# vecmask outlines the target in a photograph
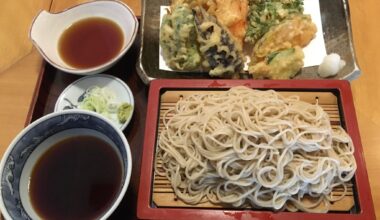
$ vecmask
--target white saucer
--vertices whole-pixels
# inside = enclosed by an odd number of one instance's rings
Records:
[[[65,89],[59,96],[55,105],[54,112],[61,111],[68,107],[77,108],[71,105],[78,106],[78,98],[85,93],[86,90],[91,87],[98,86],[102,88],[106,87],[113,91],[116,96],[115,101],[119,103],[126,102],[132,105],[132,113],[123,125],[115,120],[111,120],[114,124],[124,130],[129,123],[132,117],[134,109],[134,98],[132,93],[128,85],[118,78],[110,75],[100,74],[95,74],[97,75],[92,75],[81,78],[75,81],[67,87]]]

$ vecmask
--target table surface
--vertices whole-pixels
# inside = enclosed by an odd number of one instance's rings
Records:
[[[380,127],[380,90],[378,82],[380,79],[380,65],[376,62],[380,61],[380,26],[377,21],[380,17],[378,13],[380,6],[376,0],[371,0],[353,1],[349,1],[354,44],[359,66],[362,71],[362,75],[351,83],[364,153],[372,192],[372,196],[377,216],[380,218],[380,177],[380,163],[377,161],[380,156],[380,137],[377,132]],[[15,50],[20,50],[24,56],[20,57],[15,64],[0,73],[0,102],[2,105],[0,109],[0,155],[2,155],[13,138],[20,132],[27,122],[28,114],[31,105],[34,101],[34,94],[40,76],[42,64],[42,59],[36,50],[29,47],[19,49],[16,44]],[[34,0],[30,1],[24,0],[24,5],[29,4],[33,4],[39,6],[33,8],[33,16],[25,16],[15,13],[15,19],[25,19],[24,23],[30,23],[32,18],[42,9],[53,11],[59,11],[84,0]],[[134,10],[136,15],[140,15],[141,6],[140,1],[132,0],[123,0]],[[1,13],[5,6],[0,9],[0,28],[7,24],[11,23],[12,19],[5,17],[5,13]],[[133,86],[144,86],[136,75],[136,71],[133,69],[134,75],[128,77],[127,81],[137,81]],[[10,43],[10,38],[4,38],[0,35],[1,45],[6,45]],[[13,8],[16,3],[20,5],[20,1],[9,1],[6,5]],[[7,51],[0,50],[0,57],[7,57]],[[145,110],[143,105],[141,105],[139,114],[144,114]],[[146,95],[146,91],[142,90],[139,96],[143,97]],[[20,33],[27,35],[28,30],[20,30]],[[135,136],[129,133],[134,131],[127,130],[127,136]],[[134,124],[144,124],[143,120]],[[128,68],[134,68],[134,65],[128,65]],[[136,140],[143,137],[137,135]],[[131,208],[136,206],[136,204],[132,204]],[[132,147],[134,140],[131,140]]]

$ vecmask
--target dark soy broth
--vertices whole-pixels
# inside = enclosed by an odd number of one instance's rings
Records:
[[[93,136],[75,136],[63,140],[57,143],[41,156],[33,168],[30,180],[29,191],[32,205],[39,216],[45,219],[92,219],[100,217],[113,203],[121,189],[123,172],[122,163],[118,154],[114,148],[109,144],[101,139]]]
[[[120,27],[114,22],[108,19],[99,17],[93,17],[91,18],[86,18],[72,24],[68,29],[64,31],[58,42],[58,50],[60,55],[64,62],[73,67],[78,68],[91,68],[106,63],[116,56],[122,48],[124,39],[123,33]]]

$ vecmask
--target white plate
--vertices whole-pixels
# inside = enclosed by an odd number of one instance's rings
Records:
[[[116,114],[111,116],[114,116],[113,120],[111,120],[114,124],[124,130],[129,123],[132,117],[134,109],[134,98],[132,93],[128,85],[118,78],[110,75],[100,74],[88,76],[79,79],[74,82],[67,87],[60,95],[57,100],[54,110],[55,112],[64,110],[64,107],[71,106],[70,102],[77,107],[78,103],[78,99],[88,88],[96,86],[101,87],[101,88],[106,87],[113,91],[116,96],[115,101],[118,103],[126,102],[132,105],[132,112],[130,116],[124,124],[119,123],[116,118]]]

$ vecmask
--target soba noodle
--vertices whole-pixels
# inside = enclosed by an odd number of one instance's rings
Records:
[[[197,94],[179,100],[174,108],[165,113],[163,121],[164,125],[159,137],[156,161],[162,161],[161,168],[156,167],[156,174],[168,177],[177,197],[189,204],[196,204],[208,201],[217,204],[227,203],[237,207],[247,206],[280,209],[310,211],[321,204],[325,207],[324,211],[328,211],[330,201],[342,198],[331,198],[330,193],[334,187],[342,186],[346,192],[348,181],[352,178],[356,169],[356,163],[353,155],[354,149],[351,139],[342,128],[332,128],[328,115],[318,104],[311,104],[301,101],[297,96],[285,97],[274,91],[259,91],[240,86],[219,94]],[[312,198],[312,202],[305,202],[302,198],[307,195]]]

